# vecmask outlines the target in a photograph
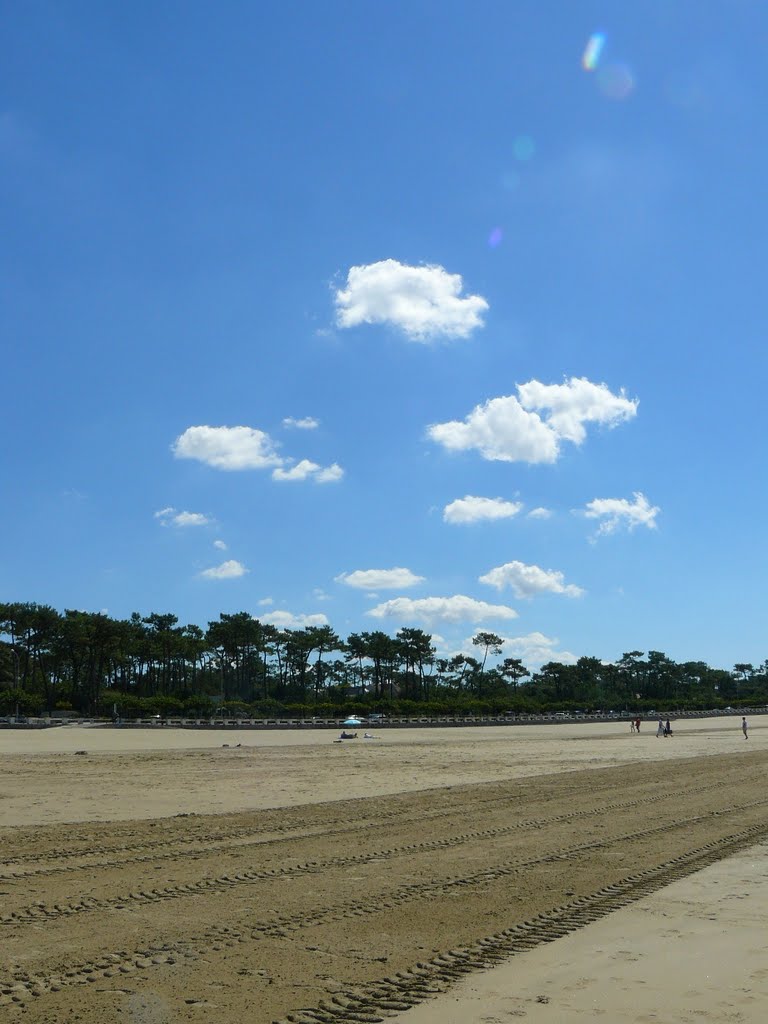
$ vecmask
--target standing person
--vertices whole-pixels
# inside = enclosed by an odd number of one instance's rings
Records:
[[[659,718],[658,722],[657,731],[657,737],[665,735],[663,719]]]
[[[640,730],[641,722],[641,718],[637,717],[635,721],[635,728],[637,733],[639,734]]]
[[[670,736],[672,735],[671,724],[669,719],[667,719],[665,725],[665,735]]]
[[[745,740],[748,739],[748,725],[747,721],[745,717],[743,717],[741,726],[742,730]]]
[[[631,727],[630,729],[631,733],[635,733],[636,731],[635,719],[631,719],[630,725]]]

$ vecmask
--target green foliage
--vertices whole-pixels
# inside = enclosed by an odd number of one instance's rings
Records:
[[[124,620],[71,609],[60,613],[49,606],[18,602],[0,604],[0,714],[34,714],[60,707],[78,712],[125,718],[172,717],[338,718],[355,711],[410,717],[520,713],[559,709],[646,712],[660,707],[711,708],[739,703],[768,704],[768,664],[737,663],[732,670],[713,668],[701,661],[676,663],[661,651],[629,651],[612,664],[585,655],[574,664],[551,662],[532,673],[518,658],[503,658],[503,638],[482,630],[472,640],[472,653],[438,657],[429,633],[407,626],[392,637],[380,631],[353,633],[344,641],[328,626],[282,630],[253,618],[248,612],[223,613],[204,630],[193,624],[182,625],[173,613],[134,614]]]
[[[0,715],[9,716],[15,715],[17,710],[20,715],[27,716],[39,716],[43,710],[43,701],[40,695],[20,690],[6,689],[0,691]]]

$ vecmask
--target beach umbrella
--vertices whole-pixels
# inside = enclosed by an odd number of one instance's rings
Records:
[[[348,717],[343,723],[344,726],[358,726],[362,725],[361,720],[355,717]]]

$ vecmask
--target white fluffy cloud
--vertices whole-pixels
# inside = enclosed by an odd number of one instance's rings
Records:
[[[320,483],[325,483],[336,482],[342,479],[344,475],[344,470],[336,462],[327,467],[320,468],[317,472],[314,478],[315,482]]]
[[[512,619],[517,617],[517,612],[508,606],[500,605],[493,605],[462,595],[454,595],[449,597],[429,597],[421,599],[413,599],[402,597],[389,600],[369,610],[367,614],[375,618],[395,618],[403,623],[418,622],[429,624],[440,622],[454,623],[463,622],[477,623],[489,619]]]
[[[454,524],[469,524],[485,520],[495,520],[513,517],[523,508],[522,503],[505,500],[501,498],[489,498],[466,495],[464,498],[455,500],[444,507],[443,514],[443,521]]]
[[[272,473],[272,478],[277,481],[285,482],[311,480],[317,483],[324,483],[335,482],[343,478],[344,472],[340,466],[335,463],[327,467],[323,467],[307,459],[303,459],[295,465],[287,469],[280,467],[275,468]]]
[[[311,627],[328,625],[329,621],[325,615],[321,613],[297,615],[285,610],[275,610],[258,616],[261,622],[270,624],[280,628],[289,629],[300,629]]]
[[[597,535],[608,535],[623,527],[631,531],[640,525],[652,529],[656,528],[656,517],[660,511],[660,507],[652,506],[641,492],[633,492],[633,502],[627,499],[607,498],[594,499],[586,505],[584,513],[587,518],[602,519],[597,531]]]
[[[213,521],[211,518],[201,513],[194,513],[186,511],[178,511],[172,507],[168,507],[154,513],[154,518],[158,519],[163,526],[184,527],[210,525]]]
[[[586,435],[585,423],[597,423],[612,427],[635,416],[637,412],[638,401],[626,398],[623,388],[618,395],[611,392],[606,384],[595,384],[584,378],[572,378],[560,385],[546,385],[534,380],[518,386],[519,403],[529,411],[543,411],[546,415],[546,421],[559,437],[577,444],[582,443]]]
[[[450,450],[477,450],[487,460],[553,463],[559,458],[561,441],[581,444],[586,436],[585,423],[597,423],[612,427],[636,415],[638,402],[625,397],[623,390],[617,395],[612,393],[605,384],[595,384],[583,378],[572,378],[562,385],[545,385],[535,380],[516,387],[518,394],[491,399],[473,409],[463,421],[451,421],[431,425],[428,429],[428,437]]]
[[[174,442],[172,449],[176,457],[194,459],[217,469],[228,470],[241,470],[273,468],[272,478],[277,481],[302,481],[310,479],[317,483],[336,482],[343,477],[344,471],[337,463],[324,467],[307,459],[303,459],[294,464],[294,459],[277,455],[275,441],[262,431],[246,426],[227,427],[193,426],[184,431]]]
[[[559,455],[559,445],[557,435],[536,413],[527,412],[513,395],[489,400],[482,405],[476,406],[463,421],[449,421],[428,426],[429,437],[449,450],[457,451],[477,449],[486,460],[517,461],[532,463],[554,463]]]
[[[287,428],[292,428],[306,430],[312,430],[319,428],[319,420],[313,417],[293,418],[295,417],[287,417],[282,420],[282,425]]]
[[[530,598],[539,594],[548,593],[559,594],[570,597],[580,597],[584,592],[579,586],[564,583],[563,572],[545,570],[535,565],[529,565],[516,560],[494,568],[479,578],[479,582],[493,586],[500,590],[509,586],[518,598]]]
[[[527,517],[529,518],[543,520],[551,518],[553,514],[551,510],[544,507],[536,507],[528,512]]]
[[[334,581],[354,588],[372,591],[383,589],[401,589],[414,586],[424,581],[424,577],[416,575],[410,569],[400,567],[389,569],[379,569],[357,570],[350,573],[343,573],[336,577]]]
[[[246,426],[226,427],[216,427],[200,425],[187,428],[174,442],[172,449],[177,458],[195,459],[215,468],[226,470],[259,469],[284,465],[286,461],[276,453],[274,443],[267,433]]]
[[[519,658],[528,669],[537,669],[547,662],[552,661],[568,664],[573,664],[578,660],[576,656],[567,650],[557,650],[559,639],[548,637],[540,632],[536,631],[526,635],[512,638],[504,638],[502,646],[502,658],[508,657]]]
[[[220,565],[203,570],[200,574],[202,578],[220,580],[237,578],[246,574],[249,570],[237,560],[232,559],[223,562]]]
[[[216,549],[224,551],[227,550],[227,544],[222,540],[218,539],[213,541],[213,545]]]
[[[478,295],[461,296],[463,285],[461,275],[448,273],[442,266],[408,266],[390,258],[373,264],[350,267],[345,288],[337,290],[335,296],[338,327],[352,327],[365,323],[387,323],[399,328],[413,341],[426,342],[438,337],[466,337],[474,330],[483,325],[482,315],[488,308],[487,300]]]

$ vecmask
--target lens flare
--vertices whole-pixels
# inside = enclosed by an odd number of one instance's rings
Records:
[[[488,240],[488,245],[492,248],[496,248],[501,244],[503,237],[503,231],[501,227],[495,227],[490,233]]]
[[[597,76],[598,85],[602,93],[608,98],[616,100],[624,100],[632,93],[635,87],[635,80],[632,72],[628,66],[618,63],[605,66],[600,69]]]
[[[582,68],[586,71],[595,71],[599,62],[602,50],[606,41],[605,33],[597,32],[592,35],[588,41],[582,56]]]
[[[533,139],[527,135],[520,135],[515,138],[513,142],[513,151],[515,158],[519,161],[524,162],[530,160],[535,154],[536,145]]]

